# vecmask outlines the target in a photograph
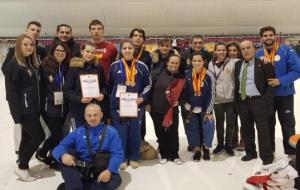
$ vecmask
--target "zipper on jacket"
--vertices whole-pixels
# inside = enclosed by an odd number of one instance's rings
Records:
[[[47,110],[48,101],[47,103],[48,99],[48,98],[46,97],[45,110],[46,112]]]
[[[25,103],[25,108],[28,108],[27,96],[26,92],[24,95]]]
[[[39,84],[40,78],[37,72],[33,66],[32,67],[31,62],[29,58],[29,64],[30,66],[33,70],[36,76],[37,82],[38,95],[39,107],[40,105],[40,89]]]

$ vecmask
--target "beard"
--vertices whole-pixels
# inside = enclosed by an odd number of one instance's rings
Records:
[[[272,39],[268,39],[263,42],[265,46],[272,46],[275,42],[276,41]]]

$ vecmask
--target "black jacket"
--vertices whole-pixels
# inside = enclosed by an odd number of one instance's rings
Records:
[[[174,54],[175,54],[175,51],[174,50],[170,50],[169,54],[167,56],[163,56],[159,50],[154,50],[156,51],[152,52],[151,56],[152,60],[152,70],[159,69],[163,70],[163,69],[167,67],[167,60],[169,56],[169,55]]]
[[[160,113],[166,113],[166,112],[170,106],[166,96],[166,91],[169,86],[170,85],[172,80],[177,79],[184,79],[184,75],[180,73],[175,73],[173,74],[170,72],[165,68],[164,70],[158,70],[160,69],[153,70],[151,75],[152,79],[152,86],[149,98],[149,100],[151,107],[151,111],[157,112]],[[174,112],[178,112],[178,105],[174,110]]]
[[[43,64],[41,67],[41,73],[42,95],[42,112],[45,116],[52,117],[64,117],[66,114],[68,110],[68,102],[65,96],[64,97],[64,103],[61,105],[55,105],[54,102],[54,92],[63,92],[63,89],[65,78],[68,68],[62,64],[62,65],[58,67],[53,69],[53,71],[49,70],[47,66]]]
[[[40,69],[36,68],[33,64],[30,58],[26,58],[26,63],[24,67],[18,64],[15,58],[8,62],[10,66],[11,71],[10,78],[7,78],[8,82],[8,88],[6,92],[10,95],[7,98],[9,103],[12,116],[15,123],[21,123],[24,114],[40,113],[40,96],[41,92],[40,91],[41,87],[40,82]]]
[[[191,48],[184,49],[180,52],[181,58],[181,64],[180,69],[179,69],[181,73],[183,73],[190,67],[191,63],[191,59],[194,52],[194,50],[190,47]],[[212,60],[213,56],[212,54],[208,52],[205,48],[202,48],[200,51],[201,55],[202,55],[205,62],[205,67],[208,68],[207,66],[210,61]]]
[[[5,77],[5,88],[8,89],[8,83],[9,83],[7,79],[10,78],[11,68],[9,63],[12,58],[14,57],[15,51],[15,47],[12,47],[8,49],[8,52],[4,61],[2,65],[1,69]],[[37,45],[37,49],[36,49],[39,62],[41,62],[46,56],[46,52],[44,47]],[[6,90],[6,99],[8,99],[9,95],[8,93],[7,95],[8,90]]]
[[[66,42],[67,47],[68,46],[70,53],[70,58],[76,57],[80,57],[81,53],[80,55],[80,45],[75,42],[74,39],[75,38],[71,38],[70,40]],[[56,37],[55,37],[52,43],[49,45],[45,47],[47,54],[49,54],[50,50],[55,42],[59,41],[60,40]]]
[[[104,99],[100,102],[96,101],[98,100],[93,100],[93,102],[98,104],[101,106],[103,113],[104,111],[104,116],[103,118],[104,120],[108,118],[109,110],[109,103],[105,77],[103,67],[99,64],[95,64],[92,62],[84,62],[84,60],[80,58],[73,58],[70,62],[70,66],[67,73],[65,83],[64,90],[65,96],[70,102],[70,110],[73,116],[83,117],[86,104],[81,103],[82,94],[81,89],[80,79],[80,75],[85,74],[97,74],[98,76],[99,85],[100,91],[104,95]]]
[[[146,64],[147,67],[150,73],[151,70],[151,66],[152,60],[149,52],[145,50],[143,50],[143,51],[140,58],[139,57],[139,61],[140,61]],[[136,53],[135,51],[135,57],[139,56],[137,55],[136,54],[139,54],[138,53],[137,51]]]
[[[267,83],[267,79],[271,78],[275,78],[275,75],[273,67],[271,63],[264,64],[260,59],[256,58],[255,59],[254,71],[255,75],[254,78],[256,86],[256,87],[262,96],[262,103],[266,103],[266,110],[271,111],[268,113],[272,113],[273,107],[273,87],[268,85]],[[240,60],[236,63],[235,72],[235,100],[236,104],[239,97],[239,91],[240,85],[239,76],[241,71],[241,67],[244,61],[245,60]]]

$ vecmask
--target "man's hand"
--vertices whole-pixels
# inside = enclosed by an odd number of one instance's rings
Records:
[[[150,104],[147,104],[145,107],[145,111],[150,112],[151,112],[151,108]]]
[[[209,120],[213,121],[214,119],[214,118],[213,114],[207,114],[204,116],[204,120]]]
[[[268,81],[268,85],[275,87],[273,86],[279,86],[280,85],[280,81],[276,78],[271,78],[273,79],[267,79]]]
[[[91,102],[92,98],[86,98],[82,97],[81,99],[81,103],[87,104]]]
[[[136,99],[136,102],[138,105],[142,103],[144,100],[142,97],[140,97]]]
[[[269,58],[262,56],[258,58],[265,64],[268,63],[272,62],[271,61]]]
[[[75,166],[75,159],[74,161],[75,158],[71,155],[66,153],[62,155],[61,158],[62,163],[68,166]]]
[[[96,101],[102,101],[104,99],[104,95],[100,93],[100,95],[94,99],[98,100]]]
[[[112,175],[110,171],[107,169],[105,170],[99,174],[98,179],[97,177],[97,182],[105,182],[105,183],[109,181],[111,179],[111,175]]]

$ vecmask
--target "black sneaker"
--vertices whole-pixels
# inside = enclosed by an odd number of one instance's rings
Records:
[[[201,151],[196,151],[193,156],[193,161],[198,162],[200,161],[201,157]]]
[[[209,159],[210,161],[210,154],[209,149],[203,148],[203,159],[208,161]]]
[[[224,148],[226,152],[229,156],[233,156],[234,155],[234,151],[233,150],[230,146],[226,145],[225,144],[225,148]]]
[[[214,154],[218,154],[224,149],[224,145],[222,144],[218,144],[217,146],[213,151]]]
[[[61,183],[57,188],[57,190],[65,190],[65,183]]]
[[[192,152],[193,151],[193,147],[189,146],[187,147],[187,151]]]

